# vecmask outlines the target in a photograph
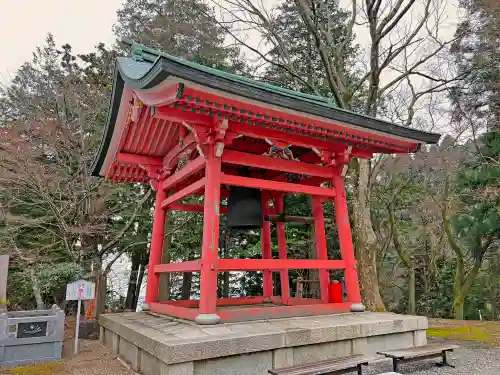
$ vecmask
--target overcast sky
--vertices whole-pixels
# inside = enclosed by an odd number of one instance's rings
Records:
[[[31,59],[31,55],[37,46],[43,45],[47,32],[54,34],[57,45],[69,43],[76,53],[90,52],[99,41],[111,45],[115,40],[111,29],[116,20],[116,13],[124,0],[0,0],[0,35],[2,35],[2,51],[0,55],[0,83],[6,83],[12,79],[16,71],[23,62]],[[448,25],[446,34],[453,35],[456,18],[456,0],[445,0]],[[367,36],[366,30],[356,29],[358,40],[362,45]],[[262,0],[268,6],[278,3],[280,0]],[[350,4],[350,0],[341,0],[340,3],[346,7]],[[418,13],[423,9],[417,5],[414,10]]]
[[[54,33],[57,45],[68,43],[74,47],[75,52],[83,52],[90,51],[100,40],[110,45],[114,40],[111,28],[116,19],[116,12],[123,0],[0,0],[0,34],[2,38],[2,47],[0,55],[0,81],[5,82],[10,80],[19,66],[25,61],[31,59],[31,54],[37,46],[42,45],[48,32]]]

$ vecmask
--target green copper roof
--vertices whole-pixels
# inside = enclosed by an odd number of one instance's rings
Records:
[[[355,113],[336,107],[331,99],[298,92],[204,66],[152,49],[140,44],[127,42],[130,46],[131,53],[129,57],[119,57],[115,67],[113,89],[106,128],[99,152],[94,162],[92,175],[99,175],[114,133],[124,87],[139,89],[150,89],[160,84],[168,78],[173,77],[229,94],[266,104],[324,118],[331,121],[350,125],[384,134],[407,139],[416,145],[425,144],[434,144],[439,141],[440,135],[397,125],[383,120]]]
[[[309,101],[316,103],[320,103],[331,108],[337,108],[332,99],[303,93],[296,91],[269,84],[242,76],[222,71],[185,60],[158,50],[153,49],[138,43],[131,43],[131,57],[137,62],[145,62],[154,63],[161,57],[165,57],[182,65],[208,73],[212,75],[230,80],[236,83],[239,83],[290,97],[297,99]]]

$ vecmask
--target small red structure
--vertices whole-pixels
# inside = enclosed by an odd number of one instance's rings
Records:
[[[363,311],[360,295],[344,183],[348,163],[354,158],[370,159],[375,153],[409,153],[417,151],[422,144],[438,142],[439,135],[414,130],[335,108],[329,99],[304,94],[197,65],[136,44],[132,44],[132,57],[118,59],[107,128],[93,170],[94,175],[102,176],[117,182],[149,182],[157,192],[147,282],[146,301],[151,311],[208,324],[231,321],[352,311]],[[220,215],[227,213],[227,207],[221,205],[221,197],[227,197],[233,186],[260,189],[262,196],[262,212],[276,221],[279,259],[272,259],[270,221],[264,221],[261,229],[262,259],[219,259],[218,251]],[[283,198],[286,193],[309,194],[312,198],[314,223],[318,260],[287,259],[285,224],[279,217],[283,215]],[[167,213],[171,210],[204,212],[202,259],[178,263],[161,264]],[[217,273],[225,271],[263,271],[263,296],[217,299]],[[158,302],[159,276],[166,272],[200,272],[200,300]],[[294,298],[290,296],[289,269],[319,269],[321,299]],[[342,259],[332,260],[327,257],[323,205],[328,200],[334,201]],[[329,270],[344,269],[347,302],[328,303]],[[192,195],[204,195],[204,205],[184,204],[181,200]],[[281,292],[273,290],[272,271],[280,272]],[[183,167],[178,170],[179,160],[184,160]]]

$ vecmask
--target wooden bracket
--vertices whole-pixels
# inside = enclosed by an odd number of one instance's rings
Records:
[[[134,95],[132,106],[131,119],[133,122],[137,122],[143,106],[144,106],[143,102],[137,97]]]
[[[348,169],[348,166],[353,157],[352,154],[352,146],[348,146],[345,152],[336,154],[335,159],[335,165],[341,168],[341,177],[345,177],[346,174]]]

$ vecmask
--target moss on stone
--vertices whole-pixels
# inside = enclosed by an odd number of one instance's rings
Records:
[[[430,337],[434,337],[457,340],[472,341],[479,342],[493,346],[500,346],[500,324],[493,322],[468,322],[467,325],[453,325],[432,327],[427,330],[427,335]]]

